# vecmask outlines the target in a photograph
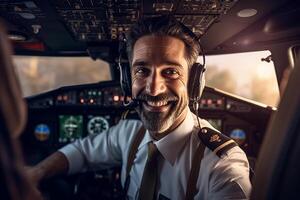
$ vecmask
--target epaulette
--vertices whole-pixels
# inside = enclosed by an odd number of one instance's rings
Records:
[[[201,128],[198,133],[198,136],[200,139],[204,144],[206,146],[215,153],[216,153],[216,155],[220,157],[225,153],[232,148],[239,145],[232,139],[214,130],[207,127],[203,127],[205,128]]]

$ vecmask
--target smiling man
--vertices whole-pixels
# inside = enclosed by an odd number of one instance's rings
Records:
[[[184,119],[187,113],[188,107],[187,87],[188,73],[188,64],[185,58],[185,48],[184,44],[181,40],[174,37],[166,36],[147,35],[138,39],[133,48],[132,69],[132,95],[143,102],[137,109],[145,127],[151,134],[154,138],[160,138],[167,134],[171,130],[177,127]]]
[[[133,100],[138,102],[136,108],[141,120],[121,120],[117,125],[98,135],[92,135],[68,145],[52,155],[33,168],[30,173],[32,178],[37,181],[61,173],[76,173],[88,170],[97,170],[122,165],[121,179],[126,195],[130,199],[248,199],[251,187],[249,179],[249,165],[245,153],[231,140],[214,129],[207,121],[200,119],[190,111],[188,106],[190,95],[189,81],[194,79],[195,75],[192,70],[200,51],[199,43],[193,33],[174,18],[165,16],[141,20],[131,28],[127,40],[127,48],[131,69],[131,91]]]

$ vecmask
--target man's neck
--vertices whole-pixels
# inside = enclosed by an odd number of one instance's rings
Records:
[[[161,139],[170,133],[174,130],[185,120],[188,110],[187,107],[179,116],[174,122],[166,131],[157,133],[158,132],[153,132],[149,131],[150,135],[154,138],[152,139],[159,140]]]

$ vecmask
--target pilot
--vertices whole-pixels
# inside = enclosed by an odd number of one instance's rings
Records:
[[[203,86],[203,67],[196,63],[200,50],[199,42],[191,30],[171,16],[162,16],[143,19],[136,23],[131,29],[127,36],[127,50],[130,66],[128,70],[130,74],[126,74],[126,68],[121,70],[123,78],[127,76],[129,86],[135,108],[141,120],[121,120],[117,125],[98,135],[90,135],[62,148],[28,171],[37,183],[41,180],[55,175],[65,173],[72,174],[89,170],[99,170],[122,165],[121,180],[127,199],[170,199],[174,200],[191,199],[248,199],[251,188],[249,177],[249,165],[245,153],[238,147],[234,141],[221,134],[207,122],[191,112],[188,104],[190,99],[199,100]],[[197,102],[195,101],[195,109],[197,112]]]

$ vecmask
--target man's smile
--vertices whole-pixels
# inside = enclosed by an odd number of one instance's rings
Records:
[[[143,101],[143,106],[145,110],[152,112],[164,112],[168,110],[171,105],[172,101]]]

